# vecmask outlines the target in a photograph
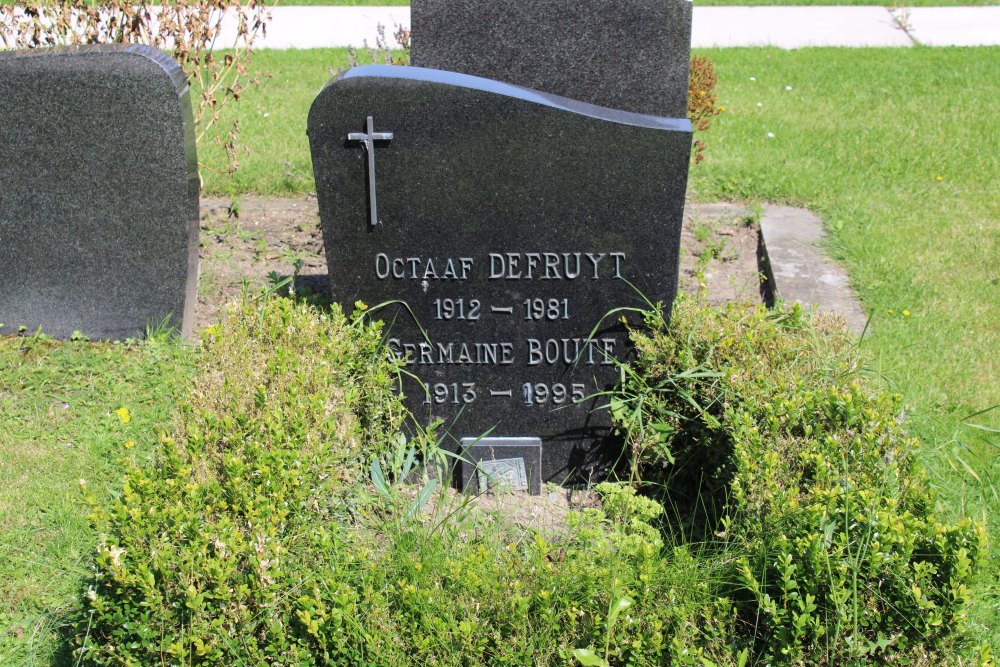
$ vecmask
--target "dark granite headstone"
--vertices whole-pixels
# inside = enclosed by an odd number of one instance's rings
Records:
[[[619,374],[612,360],[626,351],[626,337],[618,315],[603,317],[615,307],[647,305],[640,294],[669,305],[676,294],[680,232],[691,140],[690,122],[617,111],[467,75],[411,67],[369,66],[350,70],[322,91],[311,108],[308,124],[332,293],[349,311],[357,299],[371,306],[392,301],[405,302],[426,332],[426,340],[404,306],[394,302],[376,313],[389,324],[389,345],[425,384],[403,380],[410,407],[418,417],[440,416],[454,438],[483,436],[542,438],[542,476],[544,481],[580,481],[621,457],[600,392],[612,388]]]
[[[169,316],[171,325],[189,335],[196,296],[198,247],[198,176],[191,108],[187,84],[178,65],[163,52],[147,47],[94,46],[81,48],[0,53],[0,320],[5,326],[0,333],[11,333],[21,326],[64,338],[76,330],[94,339],[122,339],[141,335],[148,325],[158,326]]]
[[[411,0],[412,56],[413,66],[455,71],[507,82],[603,106],[642,113],[687,118],[687,105],[692,7],[691,0]]]

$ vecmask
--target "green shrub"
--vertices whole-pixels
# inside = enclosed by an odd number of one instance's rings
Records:
[[[403,483],[411,447],[433,448],[433,442],[409,442],[399,433],[404,414],[395,392],[399,369],[382,346],[381,326],[283,298],[269,297],[243,303],[205,333],[199,371],[180,410],[174,433],[161,439],[154,464],[130,469],[119,499],[91,515],[100,535],[95,576],[86,592],[77,643],[81,665],[555,665],[634,665],[861,664],[893,660],[934,661],[963,622],[968,595],[965,584],[982,550],[983,529],[966,521],[950,526],[934,516],[934,499],[916,466],[896,398],[866,389],[849,339],[799,313],[741,309],[713,310],[680,301],[670,327],[653,317],[649,332],[635,335],[639,355],[613,408],[634,447],[636,470],[650,487],[695,494],[683,481],[700,475],[702,504],[671,501],[667,520],[662,504],[624,484],[599,484],[600,507],[569,512],[564,530],[548,532],[520,527],[507,516],[483,511],[453,493],[427,494]]]
[[[106,510],[93,505],[93,520],[99,533],[96,579],[85,595],[86,615],[79,640],[84,664],[264,664],[269,657],[304,654],[289,631],[297,596],[317,584],[309,562],[318,541],[337,542],[335,517],[350,510],[342,495],[380,443],[397,431],[402,411],[395,394],[396,368],[381,346],[379,326],[348,323],[338,309],[325,313],[286,298],[268,298],[234,307],[221,327],[210,327],[204,335],[200,374],[189,391],[174,437],[162,436],[155,465],[129,470],[120,498]],[[314,531],[329,521],[332,529],[319,534]]]
[[[649,665],[692,658],[687,637],[718,621],[704,567],[688,548],[664,549],[660,532],[653,525],[663,508],[622,485],[603,484],[604,508],[571,513],[564,533],[548,534],[519,527],[503,516],[472,510],[461,498],[442,492],[419,513],[396,465],[411,446],[399,433],[402,412],[394,392],[398,369],[381,346],[380,327],[274,296],[240,305],[204,334],[199,374],[190,388],[172,436],[160,439],[155,464],[130,469],[120,497],[104,510],[92,502],[93,520],[99,534],[95,576],[87,592],[77,638],[78,657],[83,665],[476,665],[567,664],[579,649],[616,664]],[[384,470],[374,485],[364,474]]]
[[[731,570],[719,591],[731,600],[738,620],[729,645],[748,648],[755,659],[775,664],[864,664],[872,660],[917,659],[945,649],[964,623],[969,599],[967,583],[985,544],[985,528],[966,519],[948,525],[937,515],[928,481],[913,459],[918,443],[907,433],[899,399],[868,386],[857,349],[835,320],[805,315],[798,307],[775,312],[733,304],[718,310],[681,298],[675,305],[669,326],[656,314],[648,315],[649,330],[633,334],[639,355],[613,408],[617,420],[629,432],[638,477],[665,492],[678,516],[674,527],[713,541],[731,558]]]
[[[669,659],[671,638],[699,598],[707,598],[707,589],[679,584],[680,576],[690,576],[692,559],[681,560],[678,573],[660,556],[658,533],[624,508],[610,515],[597,508],[573,514],[565,536],[547,535],[512,526],[503,516],[491,516],[443,503],[421,521],[378,521],[355,533],[363,546],[341,555],[336,565],[336,585],[319,586],[299,599],[301,622],[308,625],[312,656],[321,664],[435,665],[565,665],[573,650],[599,645],[615,664],[658,665]],[[609,628],[608,610],[622,598],[629,606]],[[656,544],[645,543],[642,536],[651,535]],[[675,604],[662,604],[669,594]]]

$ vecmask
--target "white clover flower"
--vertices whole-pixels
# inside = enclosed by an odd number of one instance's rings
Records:
[[[767,138],[771,139],[775,138],[775,134],[772,132],[768,132],[767,134]]]

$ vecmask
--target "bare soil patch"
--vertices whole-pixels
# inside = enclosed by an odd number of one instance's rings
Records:
[[[234,201],[216,198],[202,198],[200,251],[201,267],[195,321],[197,331],[220,319],[220,309],[227,303],[239,298],[245,286],[255,292],[275,279],[293,275],[296,262],[302,262],[296,286],[324,294],[327,289],[327,270],[316,197],[275,199],[245,197]],[[721,303],[733,300],[761,302],[763,298],[759,276],[759,226],[749,210],[733,204],[690,205],[686,211],[681,242],[680,290],[693,294],[701,290],[710,303]]]
[[[438,488],[422,510],[423,521],[440,521],[443,517],[459,516],[473,519],[472,525],[488,526],[495,522],[516,526],[522,530],[541,533],[554,538],[567,534],[569,527],[567,517],[571,512],[589,508],[598,508],[602,506],[598,494],[592,490],[580,488],[545,488],[540,496],[532,496],[525,492],[513,492],[501,489],[478,495],[466,495],[459,490],[448,487]],[[400,490],[409,502],[415,499],[421,488],[419,484],[403,485]]]

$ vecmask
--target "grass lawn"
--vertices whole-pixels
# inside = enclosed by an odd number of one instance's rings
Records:
[[[998,4],[990,0],[912,0],[901,3],[891,0],[695,0],[695,6],[828,6],[833,5],[884,6],[985,6]],[[300,5],[404,6],[411,4],[406,0],[282,0],[276,4],[285,6]]]
[[[915,428],[926,444],[924,455],[948,509],[989,519],[994,545],[998,539],[996,478],[1000,471],[996,434],[963,426],[963,422],[1000,426],[998,410],[969,417],[1000,403],[997,352],[1000,348],[1000,203],[995,184],[1000,168],[1000,142],[989,114],[1000,88],[995,71],[1000,49],[913,49],[734,49],[705,52],[718,64],[720,102],[727,108],[708,135],[707,160],[692,172],[691,191],[701,200],[724,198],[805,204],[824,217],[833,238],[832,251],[847,264],[873,325],[864,342],[876,359],[873,369],[905,394]],[[165,425],[192,363],[190,351],[160,343],[131,350],[82,344],[36,345],[25,351],[19,339],[0,340],[0,664],[44,663],[55,652],[60,621],[86,575],[94,541],[79,501],[78,478],[88,479],[88,489],[100,497],[117,491],[126,441],[135,440],[139,457],[145,456],[157,430]],[[285,194],[309,192],[313,187],[305,125],[309,104],[330,76],[327,68],[345,63],[343,49],[257,53],[254,65],[273,74],[265,84],[242,98],[244,167],[232,180],[206,173],[207,194]],[[974,636],[1000,643],[1000,598],[996,584],[1000,563],[994,554],[975,592]],[[113,411],[123,406],[130,410],[132,421],[124,425]]]
[[[718,63],[720,101],[727,109],[708,136],[707,162],[693,172],[691,188],[701,199],[729,198],[788,202],[807,206],[822,216],[831,234],[833,254],[846,264],[873,327],[864,344],[874,353],[875,367],[905,398],[926,448],[924,457],[949,508],[986,518],[994,546],[1000,538],[998,490],[1000,437],[962,424],[1000,426],[1000,409],[970,417],[1000,404],[1000,205],[996,179],[1000,169],[1000,137],[983,114],[1000,92],[1000,79],[993,74],[1000,48],[905,50],[719,50],[707,54]],[[997,646],[1000,627],[999,559],[995,548],[978,596],[976,624]]]
[[[912,0],[901,2],[894,0],[696,0],[695,6],[820,6],[843,5],[870,6],[910,6],[914,7],[929,6],[989,6],[999,4],[993,0]],[[268,0],[268,4],[283,6],[410,6],[409,0]],[[0,4],[15,4],[14,0],[0,0]]]
[[[90,569],[96,540],[85,513],[78,481],[86,480],[88,491],[100,499],[120,490],[124,456],[147,457],[160,429],[168,427],[176,397],[192,365],[193,353],[175,344],[142,345],[137,349],[84,343],[57,344],[11,337],[0,339],[0,665],[48,664],[61,645],[59,640],[68,612],[75,607],[74,599]],[[129,422],[125,424],[115,411],[123,407],[129,411]]]

